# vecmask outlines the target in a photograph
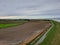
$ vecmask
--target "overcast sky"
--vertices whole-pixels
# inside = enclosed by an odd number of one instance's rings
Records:
[[[50,17],[48,16],[52,17],[55,17],[60,18],[60,0],[0,0],[0,16],[39,16]]]

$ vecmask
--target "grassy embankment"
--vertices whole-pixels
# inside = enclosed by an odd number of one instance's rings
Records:
[[[47,35],[47,37],[45,39],[40,45],[60,45],[60,23],[55,21],[52,21],[53,24],[54,22],[54,27],[51,29]]]

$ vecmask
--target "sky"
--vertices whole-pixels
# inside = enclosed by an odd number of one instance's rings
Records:
[[[11,16],[19,16],[17,17],[22,16],[36,16],[33,18],[38,17],[38,19],[40,15],[40,18],[52,18],[50,17],[55,18],[53,17],[58,18],[60,18],[60,0],[0,0],[0,14],[0,18],[3,18],[1,16],[6,16],[4,17]]]

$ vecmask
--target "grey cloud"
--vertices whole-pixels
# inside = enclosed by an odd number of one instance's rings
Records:
[[[44,15],[49,15],[47,16],[52,15],[52,16],[55,15],[60,15],[60,0],[0,0],[0,16],[4,15],[13,16],[19,16],[23,15],[24,16],[36,16],[39,15],[37,16]]]

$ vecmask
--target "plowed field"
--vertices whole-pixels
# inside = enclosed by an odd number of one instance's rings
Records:
[[[0,45],[14,45],[19,44],[24,42],[27,43],[32,40],[38,35],[42,33],[44,31],[51,26],[50,22],[48,21],[32,21],[28,22],[24,24],[17,26],[3,29],[0,29]]]

